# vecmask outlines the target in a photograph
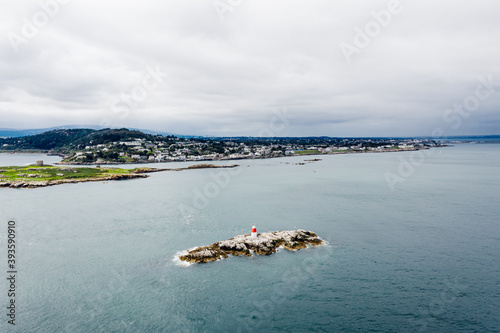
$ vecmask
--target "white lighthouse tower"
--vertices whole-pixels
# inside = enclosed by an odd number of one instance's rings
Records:
[[[256,238],[257,236],[256,226],[254,225],[253,224],[251,232],[251,236],[252,238]]]

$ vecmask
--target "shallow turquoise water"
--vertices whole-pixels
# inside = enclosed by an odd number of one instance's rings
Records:
[[[318,162],[296,165],[308,158],[300,157],[265,160],[239,161],[240,169],[202,170],[151,174],[151,178],[117,182],[73,184],[28,190],[0,189],[2,225],[14,218],[18,227],[18,306],[16,332],[319,332],[389,332],[498,331],[500,312],[500,237],[498,200],[500,192],[500,145],[459,145],[435,150],[392,190],[384,178],[387,172],[397,173],[401,163],[409,160],[411,153],[362,154],[325,156]],[[284,250],[274,256],[245,258],[234,257],[215,263],[182,267],[172,259],[179,251],[249,232],[251,224],[256,224],[259,231],[285,230],[301,228],[317,232],[330,245],[291,253]],[[0,155],[0,164],[23,164],[48,157]],[[5,249],[5,230],[0,230],[1,248]],[[2,320],[0,330],[15,331]],[[6,272],[6,259],[1,259],[1,270]],[[2,291],[0,301],[8,299]],[[5,279],[1,290],[8,288]],[[3,249],[0,258],[7,257]]]

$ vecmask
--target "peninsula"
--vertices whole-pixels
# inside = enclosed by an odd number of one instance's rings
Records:
[[[226,258],[230,255],[239,256],[252,256],[252,252],[258,255],[270,255],[276,252],[280,246],[290,251],[294,251],[306,248],[308,244],[314,246],[323,245],[324,241],[319,238],[314,232],[299,229],[290,231],[278,231],[263,233],[259,233],[254,236],[250,234],[239,235],[227,240],[217,242],[208,246],[199,247],[187,251],[187,253],[179,256],[179,260],[190,263],[205,263],[215,261]]]
[[[104,168],[98,167],[94,168],[86,167],[67,167],[45,166],[14,166],[0,167],[0,187],[19,188],[33,188],[50,186],[63,184],[100,181],[105,181],[124,180],[148,177],[147,173],[166,171],[177,171],[192,170],[210,168],[233,168],[239,165],[228,165],[198,164],[183,168],[162,169],[154,168],[136,168],[132,169],[114,168]]]

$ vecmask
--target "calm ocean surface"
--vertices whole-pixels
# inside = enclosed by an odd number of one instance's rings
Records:
[[[72,184],[35,189],[0,189],[0,266],[3,276],[7,270],[6,233],[8,219],[16,220],[18,246],[17,313],[15,330],[7,322],[7,280],[2,278],[0,300],[3,311],[0,332],[419,332],[500,332],[500,144],[466,144],[441,149],[437,148],[422,158],[409,152],[320,156],[322,161],[296,165],[311,157],[237,161],[239,169],[199,170],[150,174],[150,178],[116,182]],[[180,251],[248,232],[254,223],[259,231],[305,229],[314,231],[330,244],[293,253],[283,250],[274,255],[248,258],[232,257],[216,263],[184,267],[172,259]],[[0,165],[23,165],[42,158],[45,162],[59,161],[58,157],[0,154]],[[387,172],[402,178],[392,189],[386,181]],[[171,167],[189,164],[153,164],[157,167]],[[408,169],[405,160],[421,165]]]

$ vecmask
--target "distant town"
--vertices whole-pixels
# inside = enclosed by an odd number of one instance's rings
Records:
[[[105,163],[110,162],[161,162],[184,161],[206,161],[269,158],[300,155],[311,155],[356,152],[382,152],[406,150],[425,149],[437,144],[434,143],[408,140],[401,141],[393,140],[376,143],[372,139],[360,140],[343,140],[337,143],[333,143],[326,139],[310,144],[292,142],[288,143],[282,143],[269,140],[264,143],[247,139],[243,140],[233,139],[196,140],[180,139],[176,138],[172,142],[154,141],[138,138],[134,138],[129,141],[124,141],[86,146],[81,150],[65,158],[65,162]]]
[[[60,155],[64,160],[60,163],[71,164],[110,164],[188,161],[208,161],[271,158],[290,156],[380,152],[388,152],[427,149],[443,144],[430,139],[370,138],[295,137],[286,138],[280,137],[216,137],[212,138],[204,137],[192,137],[192,138],[146,134],[140,131],[131,131],[127,129],[106,129],[102,130],[80,129],[60,129],[25,137],[0,139],[0,147],[3,152],[41,152]]]

